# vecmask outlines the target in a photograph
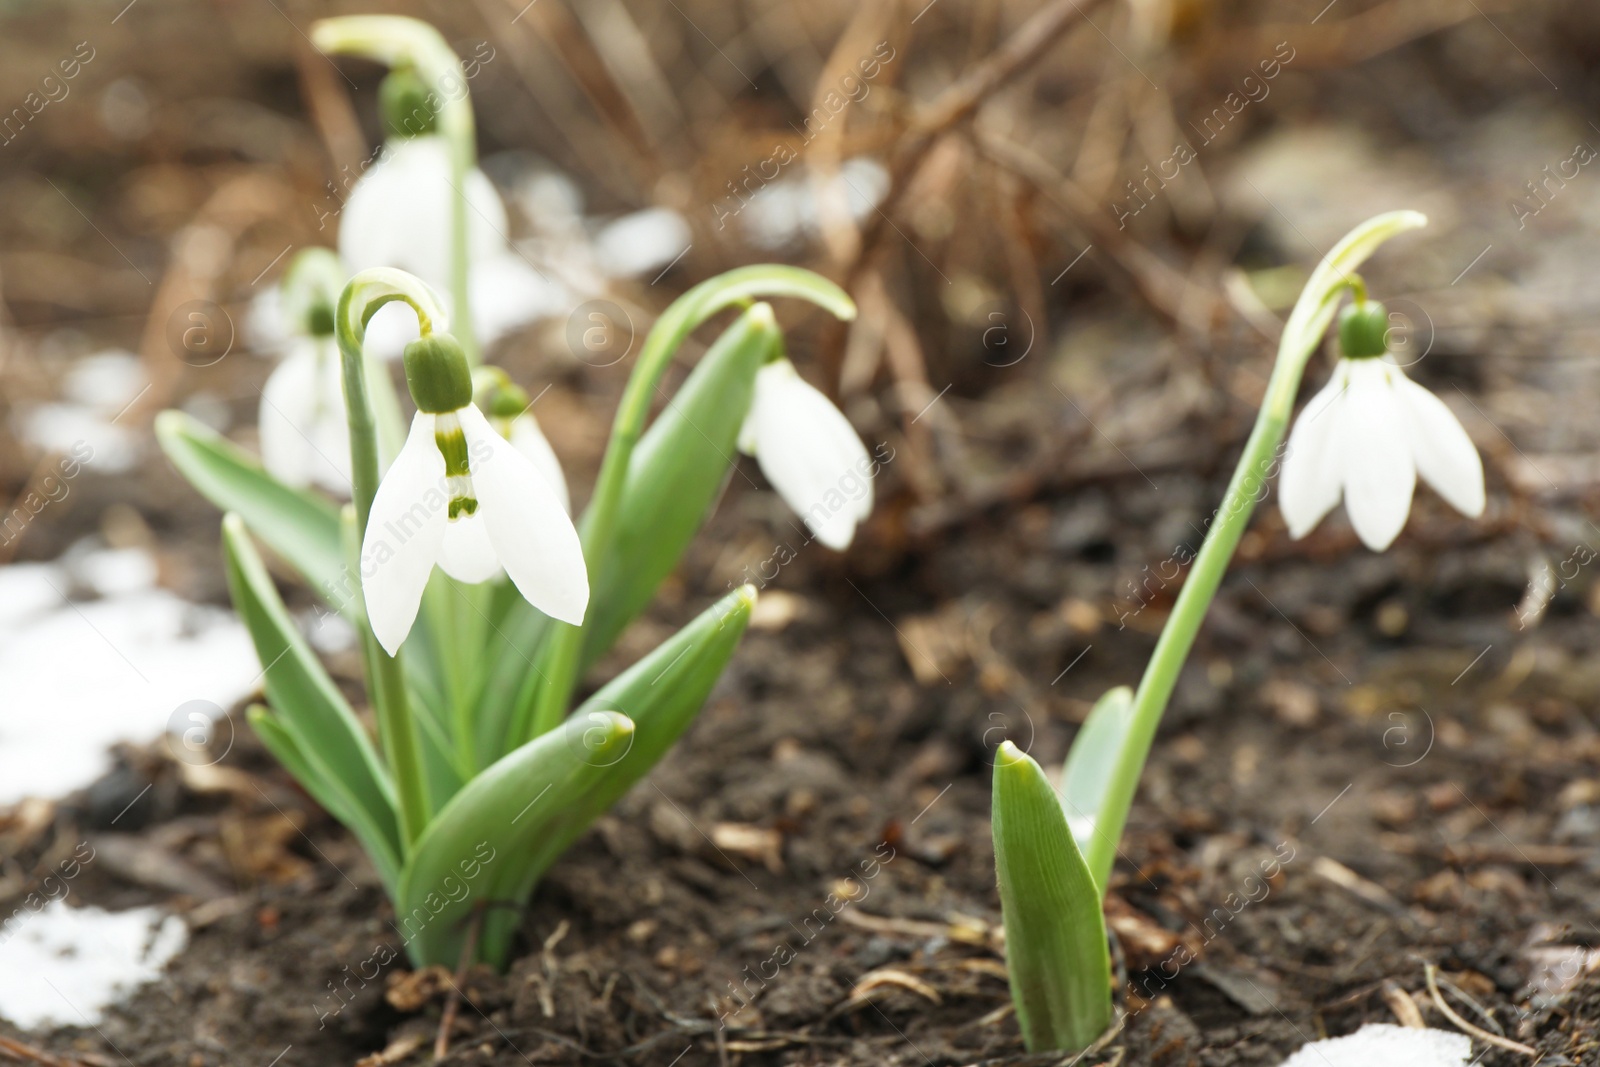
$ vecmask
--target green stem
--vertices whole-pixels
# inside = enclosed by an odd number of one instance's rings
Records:
[[[854,318],[855,307],[844,292],[813,273],[797,268],[765,265],[735,269],[699,284],[678,298],[657,320],[646,339],[619,406],[592,499],[580,525],[584,554],[589,568],[591,589],[602,587],[597,568],[606,564],[613,549],[622,497],[634,449],[642,435],[659,380],[683,341],[702,323],[724,309],[772,296],[794,296],[811,300],[843,319]],[[557,726],[562,720],[577,680],[584,635],[582,627],[557,622],[539,657],[537,669],[526,676],[517,700],[508,750]]]
[[[400,271],[380,268],[355,275],[340,294],[336,323],[351,444],[352,494],[357,519],[356,540],[363,543],[380,476],[376,425],[366,383],[363,346],[366,323],[379,306],[396,299],[405,300],[416,311],[423,336],[429,335],[439,314],[422,284]],[[394,779],[400,803],[401,829],[407,848],[416,841],[429,820],[432,811],[414,723],[410,714],[401,660],[389,656],[373,637],[369,626],[362,625],[361,630],[381,742]]]
[[[1287,412],[1292,406],[1306,362],[1305,358],[1286,358],[1281,351],[1267,388],[1267,395],[1213,523],[1182,588],[1133,699],[1129,737],[1120,750],[1094,834],[1085,853],[1090,871],[1109,871],[1151,745],[1182,668],[1234,552],[1279,458],[1277,453],[1287,427]]]
[[[1387,239],[1427,224],[1425,216],[1413,211],[1397,211],[1375,216],[1353,229],[1321,261],[1311,275],[1282,332],[1278,353],[1258,417],[1213,523],[1171,613],[1133,699],[1127,736],[1120,748],[1085,856],[1091,871],[1109,873],[1154,736],[1210,604],[1275,465],[1306,364],[1331,323],[1340,298],[1347,288],[1364,302],[1367,288],[1355,270]]]

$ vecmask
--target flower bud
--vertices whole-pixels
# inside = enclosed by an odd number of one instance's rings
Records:
[[[514,383],[506,381],[496,385],[489,393],[486,414],[493,419],[512,419],[526,411],[529,405],[529,399],[526,391]]]
[[[1370,358],[1384,355],[1388,350],[1387,336],[1389,324],[1386,308],[1381,303],[1374,301],[1365,301],[1347,306],[1341,314],[1339,324],[1339,337],[1341,353],[1345,358]]]
[[[472,403],[472,376],[464,353],[458,341],[447,333],[434,333],[413,341],[405,347],[403,356],[406,379],[414,401],[420,411],[436,414],[458,411]]]
[[[433,95],[412,67],[395,67],[381,82],[379,91],[380,109],[386,128],[392,137],[413,137],[434,132],[437,122],[437,113],[428,102]]]

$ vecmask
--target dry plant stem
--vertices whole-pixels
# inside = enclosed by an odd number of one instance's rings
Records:
[[[973,142],[986,158],[1030,184],[1061,211],[1077,221],[1098,248],[1102,248],[1130,279],[1141,296],[1158,312],[1175,324],[1182,323],[1191,283],[1154,253],[1115,228],[1077,184],[1059,173],[1048,163],[1024,147],[979,127],[974,129]],[[1206,300],[1215,301],[1206,293]]]
[[[860,252],[846,272],[843,287],[852,292],[863,273],[870,268],[913,177],[940,136],[971,115],[990,96],[1035,63],[1093,4],[1093,0],[1053,0],[1030,17],[995,51],[934,100],[913,119],[896,162],[891,168],[890,191],[861,238]],[[843,347],[838,332],[824,352],[828,388],[836,392]]]
[[[1437,968],[1431,964],[1425,964],[1425,979],[1435,1005],[1447,1019],[1465,1033],[1477,1040],[1499,1048],[1536,1058],[1541,1055],[1539,1051],[1529,1046],[1495,1034],[1469,1023],[1450,1007],[1443,998],[1438,987],[1436,974]]]
[[[9,1038],[0,1035],[0,1054],[20,1062],[41,1064],[45,1067],[84,1067],[85,1061],[65,1058]]]

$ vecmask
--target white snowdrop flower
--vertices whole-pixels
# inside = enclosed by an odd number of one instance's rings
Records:
[[[350,444],[342,382],[341,358],[333,328],[333,308],[346,277],[337,256],[327,249],[313,248],[301,252],[292,262],[270,306],[283,357],[262,389],[258,421],[263,466],[278,480],[300,489],[316,484],[336,493],[348,494],[351,480]]]
[[[739,450],[754,457],[777,491],[823,544],[840,552],[851,544],[857,525],[869,516],[873,502],[872,475],[875,466],[848,419],[821,392],[802,380],[787,358],[766,363],[756,374],[752,406],[741,428],[738,441]]]
[[[1287,1059],[1279,1067],[1465,1067],[1471,1057],[1471,1041],[1466,1035],[1430,1028],[1412,1028],[1372,1022],[1351,1035],[1309,1042]]]
[[[1485,507],[1484,473],[1478,452],[1458,419],[1438,397],[1413,381],[1386,355],[1387,312],[1378,303],[1348,307],[1340,320],[1341,357],[1328,384],[1306,406],[1289,435],[1280,486],[1279,504],[1292,538],[1304,537],[1342,498],[1360,540],[1375,552],[1387,549],[1407,521],[1418,474],[1464,516],[1479,518]]]
[[[375,493],[362,548],[363,591],[374,637],[393,656],[410,632],[434,564],[459,581],[474,583],[494,578],[503,568],[524,598],[549,616],[574,625],[582,624],[590,594],[580,540],[555,491],[533,463],[497,432],[473,401],[471,375],[458,343],[446,334],[435,334],[408,345],[404,354],[407,379],[419,409],[405,443]]]
[[[315,483],[335,493],[348,494],[351,482],[350,443],[342,384],[340,353],[333,335],[297,337],[262,389],[258,420],[262,461],[268,472],[283,483],[301,489]]]
[[[442,135],[429,133],[420,136],[390,139],[382,153],[357,182],[341,212],[339,224],[339,250],[352,272],[382,266],[397,267],[417,276],[442,293],[449,290],[451,262],[452,204],[455,193],[451,178],[450,145]],[[466,175],[464,191],[467,201],[468,258],[471,263],[505,250],[508,225],[505,207],[489,178],[475,166]]]

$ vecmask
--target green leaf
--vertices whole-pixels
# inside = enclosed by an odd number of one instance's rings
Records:
[[[569,721],[616,711],[629,717],[636,727],[633,745],[611,769],[600,788],[584,800],[583,816],[560,847],[564,848],[653,768],[696,718],[739,644],[756,601],[756,590],[747,584],[720,599],[665,642],[590,697],[569,717]]]
[[[459,961],[476,911],[484,927],[478,955],[500,966],[527,892],[512,896],[512,887],[531,886],[557,853],[556,837],[579,812],[575,802],[596,785],[633,737],[633,725],[621,714],[583,720],[542,735],[496,762],[456,793],[427,826],[401,876],[395,899],[397,928],[415,965],[441,964],[453,968]]]
[[[473,904],[484,899],[498,902],[483,915],[478,956],[499,967],[521,919],[520,910],[549,866],[600,816],[663,757],[701,710],[747,627],[756,592],[748,585],[723,598],[587,700],[557,729],[546,733],[500,761],[458,793],[423,836],[397,899],[397,909],[416,964],[457,965]],[[428,907],[425,896],[453,876],[467,888],[447,887],[462,897],[449,912],[450,922],[428,918],[440,907]],[[617,740],[618,723],[628,723],[626,743]],[[495,852],[493,860],[484,860],[480,844]],[[514,767],[525,780],[504,780]],[[491,789],[481,784],[492,776],[500,784]],[[499,834],[514,835],[502,849]]]
[[[401,853],[393,785],[357,718],[300,633],[284,605],[239,515],[230,512],[223,518],[222,529],[227,578],[235,608],[248,629],[262,664],[266,697],[284,736],[293,741],[298,767],[285,760],[285,764],[315,797],[336,796],[328,810],[355,833],[391,884]]]
[[[717,501],[735,462],[737,437],[751,403],[756,373],[783,341],[769,306],[762,304],[747,311],[720,336],[641,439],[633,453],[619,511],[616,536],[608,560],[589,562],[598,583],[592,593],[585,628],[584,669],[605,653],[625,626],[648,604],[662,580],[671,573]]]
[[[993,788],[992,832],[1006,939],[1008,974],[1018,1022],[1029,1051],[1076,1051],[1090,1046],[1111,1024],[1112,1008],[1109,955],[1100,895],[1068,827],[1061,803],[1038,764],[1008,741],[997,752]]]
[[[1062,772],[1061,802],[1076,842],[1103,897],[1120,842],[1109,832],[1100,830],[1098,825],[1122,752],[1131,734],[1133,691],[1130,687],[1120,686],[1108,691],[1097,701],[1074,739]]]
[[[349,797],[343,792],[330,786],[311,766],[288,729],[266,706],[256,704],[247,707],[246,718],[267,749],[318,803],[341,824],[352,827],[358,820],[360,815],[349,807]],[[374,863],[387,890],[392,892],[399,876],[399,859],[391,847],[367,848],[367,854]]]
[[[299,572],[316,593],[341,611],[347,610],[337,591],[347,579],[340,548],[338,508],[322,497],[288,487],[268,474],[251,455],[182,411],[167,410],[158,415],[154,423],[158,442],[176,467],[200,493],[224,511],[237,512],[256,535]]]

